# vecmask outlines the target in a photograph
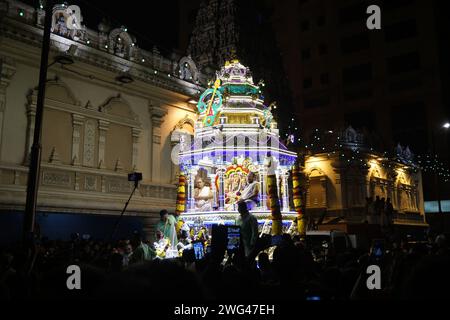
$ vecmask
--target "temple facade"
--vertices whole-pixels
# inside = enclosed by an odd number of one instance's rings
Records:
[[[370,223],[379,223],[378,219],[372,219],[368,210],[370,203],[378,198],[390,201],[394,209],[393,222],[398,225],[427,226],[425,220],[421,170],[414,160],[414,156],[408,147],[397,146],[391,154],[377,152],[365,145],[363,135],[352,128],[348,128],[337,133],[331,132],[323,134],[317,133],[315,146],[304,155],[304,172],[305,181],[303,185],[306,210],[306,215],[317,220],[323,219],[323,223],[361,223],[366,221]]]
[[[38,210],[42,212],[59,213],[119,214],[132,188],[126,174],[135,171],[142,172],[143,180],[126,214],[144,217],[148,227],[153,225],[160,209],[174,210],[178,168],[171,162],[172,133],[181,131],[192,132],[196,113],[194,98],[204,89],[205,78],[198,72],[195,62],[187,55],[169,59],[161,55],[156,47],[148,51],[139,48],[137,39],[123,26],[111,26],[101,23],[96,30],[87,29],[83,24],[82,10],[77,6],[60,4],[53,7],[51,42],[42,137],[42,155]],[[34,8],[17,1],[8,0],[0,2],[0,209],[4,212],[24,211],[29,157],[33,138],[42,37],[45,14],[42,8]]]

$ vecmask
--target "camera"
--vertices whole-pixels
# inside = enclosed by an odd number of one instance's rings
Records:
[[[133,181],[136,187],[138,185],[139,181],[143,180],[142,179],[142,173],[138,172],[135,172],[128,174],[128,181]]]

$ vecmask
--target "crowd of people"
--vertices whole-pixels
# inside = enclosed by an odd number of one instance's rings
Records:
[[[230,253],[225,250],[205,250],[205,256],[195,258],[185,255],[171,259],[158,259],[152,243],[144,241],[137,232],[129,238],[116,241],[105,241],[90,239],[83,239],[76,235],[69,241],[42,239],[35,244],[34,257],[30,266],[29,257],[20,245],[3,246],[0,250],[0,300],[27,298],[44,299],[141,299],[183,301],[224,301],[336,300],[373,299],[448,298],[450,256],[448,236],[441,234],[434,237],[429,234],[428,241],[420,242],[386,233],[381,252],[375,252],[373,247],[366,250],[350,248],[337,252],[329,243],[325,251],[320,244],[318,248],[297,236],[283,234],[273,251],[258,249],[258,238],[253,236],[256,220],[251,214],[241,209],[241,227],[247,234],[242,236],[244,249]],[[366,285],[367,265],[379,265],[382,273],[380,290],[369,290]],[[67,266],[76,264],[81,267],[81,290],[67,290]],[[162,220],[167,218],[164,213]]]

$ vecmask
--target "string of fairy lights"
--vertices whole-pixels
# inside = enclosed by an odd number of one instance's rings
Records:
[[[439,156],[436,154],[434,155],[418,155],[417,158],[419,166],[421,167],[424,173],[430,173],[437,174],[440,178],[441,181],[448,182],[450,181],[450,167],[440,160]]]
[[[419,169],[425,174],[436,174],[442,182],[446,183],[450,182],[450,168],[438,155],[424,154],[408,158],[396,152],[378,151],[373,147],[367,146],[361,141],[354,143],[350,143],[342,138],[342,132],[337,132],[330,130],[323,131],[316,128],[308,142],[301,136],[299,127],[295,122],[295,118],[291,118],[288,128],[288,133],[284,134],[286,145],[298,150],[301,153],[305,154],[309,153],[314,154],[320,153],[325,154],[329,157],[334,157],[337,155],[345,162],[355,164],[359,163],[363,167],[370,167],[366,156],[367,152],[377,155],[379,160],[378,164],[384,168],[394,169],[396,165],[391,161],[386,160],[394,160],[407,166],[416,173]]]

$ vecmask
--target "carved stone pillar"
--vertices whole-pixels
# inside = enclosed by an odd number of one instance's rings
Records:
[[[334,169],[334,173],[335,185],[334,185],[336,192],[336,201],[337,199],[336,207],[340,209],[345,209],[346,207],[346,199],[344,194],[345,190],[345,188],[342,183],[342,175],[341,170],[337,169]]]
[[[191,198],[192,200],[193,194],[192,183],[193,177],[191,177],[190,170],[187,170],[186,177],[186,211],[188,212],[192,211],[192,203]]]
[[[175,184],[177,185],[180,172],[179,171],[179,164],[171,162],[171,168],[170,183]],[[178,147],[177,149],[178,142],[174,141],[171,140],[171,154],[173,157],[173,153],[178,151],[179,149]]]
[[[2,147],[3,127],[4,119],[4,112],[6,108],[6,89],[10,82],[16,71],[15,64],[11,59],[7,58],[0,57],[0,154]]]
[[[83,116],[76,114],[72,114],[72,123],[73,127],[72,136],[72,155],[71,157],[72,161],[72,165],[80,165],[81,141],[81,133],[82,127],[84,123],[84,116]]]
[[[161,182],[161,126],[164,120],[163,119],[167,113],[167,110],[160,106],[153,104],[151,101],[149,105],[149,110],[151,121],[152,128],[151,149],[151,169],[150,173],[152,181],[157,182]]]
[[[288,186],[289,172],[286,170],[282,170],[281,175],[282,192],[283,210],[284,212],[288,212],[290,208],[289,205],[289,191]]]
[[[99,120],[98,123],[98,130],[99,134],[98,141],[98,168],[103,169],[107,168],[106,167],[105,161],[106,145],[106,135],[109,128],[109,121]]]
[[[139,128],[132,128],[132,167],[134,172],[137,168],[138,156],[139,145],[138,144],[141,131]]]
[[[174,184],[178,184],[179,174],[180,174],[179,165],[179,161],[174,162],[176,158],[178,160],[178,153],[183,150],[182,149],[182,141],[184,137],[182,134],[175,129],[173,130],[170,137],[171,139],[171,156],[172,160],[171,167],[171,183]]]
[[[82,162],[84,166],[95,167],[95,156],[96,136],[97,122],[93,119],[87,119],[84,124],[83,151],[83,157]]]
[[[106,192],[106,180],[105,176],[101,176],[101,192],[104,193]]]
[[[277,190],[278,198],[280,202],[282,198],[281,195],[281,176],[279,171],[277,169],[275,172],[276,176]]]
[[[80,189],[80,174],[79,172],[75,172],[74,190],[77,191],[81,190]]]
[[[217,206],[217,198],[218,200],[217,193],[215,179],[215,174],[213,173],[208,175],[209,179],[211,182],[211,190],[213,195],[212,204],[212,208],[218,207]]]
[[[20,185],[20,172],[17,170],[15,170],[14,173],[14,185]]]
[[[195,178],[198,172],[197,168],[192,168],[189,170],[188,177],[188,199],[187,197],[188,212],[192,212],[195,211],[195,200],[194,196],[195,184]]]
[[[226,170],[225,166],[220,165],[216,172],[218,175],[218,181],[219,187],[217,199],[218,205],[218,209],[219,211],[223,211],[224,210],[225,200],[224,180],[224,177]]]
[[[267,199],[266,180],[265,182],[266,176],[266,171],[264,167],[264,165],[261,165],[259,169],[260,191],[259,189],[260,206],[261,210],[268,210],[267,205]]]

